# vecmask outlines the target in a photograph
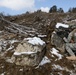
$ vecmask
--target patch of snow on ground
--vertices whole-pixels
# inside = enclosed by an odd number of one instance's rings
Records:
[[[51,53],[57,56],[59,60],[62,59],[63,56],[57,52],[59,52],[57,49],[53,48],[52,47],[52,51],[50,51]]]
[[[76,19],[70,21],[73,22],[74,21],[75,23]]]
[[[65,68],[66,71],[71,73],[69,74],[72,75],[76,75],[76,73],[73,73],[73,71],[68,69],[69,68]]]
[[[44,45],[46,43],[44,41],[37,37],[32,37],[34,38],[26,38],[23,40],[28,40],[28,43],[35,45]]]
[[[57,33],[54,31],[53,30],[52,35],[51,37],[55,36],[53,35]]]
[[[48,59],[49,58],[45,56],[42,60],[39,65],[43,65],[47,63],[48,63],[52,62]]]
[[[36,53],[37,52],[14,52],[14,55],[17,55],[28,54],[28,55]]]
[[[0,75],[5,75],[5,73],[1,73]]]
[[[60,23],[57,23],[56,26],[56,28],[59,28],[61,26],[67,28],[69,27],[69,25]]]
[[[8,51],[13,49],[14,47],[15,46],[11,46],[6,50]]]
[[[1,34],[3,31],[0,31]]]
[[[21,71],[23,71],[23,69],[18,70]]]
[[[68,69],[67,67],[62,67],[59,65],[53,64],[52,67],[53,65],[53,69],[55,69],[56,71],[56,69],[60,70],[64,70],[70,73],[70,75],[76,75],[74,72],[73,74],[73,71]],[[59,75],[63,75],[59,72],[58,73]]]
[[[1,68],[4,68],[4,66],[1,66]]]
[[[58,74],[58,75],[62,75],[59,71]]]
[[[47,35],[38,35],[38,37],[47,37]]]
[[[53,65],[53,69],[65,70],[63,69],[65,68],[63,68],[59,65],[53,64],[52,67]]]
[[[18,40],[10,40],[11,45],[12,44],[16,42],[18,42]]]
[[[6,59],[6,62],[13,63],[11,59]]]

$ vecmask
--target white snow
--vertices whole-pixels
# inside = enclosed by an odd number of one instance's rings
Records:
[[[12,44],[16,42],[18,42],[18,40],[10,40],[11,45]]]
[[[14,52],[14,55],[17,55],[28,54],[28,55],[36,53],[37,52]]]
[[[1,34],[3,31],[0,31]]]
[[[51,52],[50,50],[50,52],[58,57],[58,59],[62,59],[63,56],[57,52],[60,52],[56,49],[54,48],[53,47]]]
[[[47,37],[47,35],[38,35],[38,37]]]
[[[47,63],[48,63],[52,62],[47,58],[49,57],[45,56],[44,57],[37,67],[34,68],[36,69],[40,67],[38,66],[41,66]]]
[[[23,71],[23,68],[19,70],[19,71]]]
[[[5,75],[5,73],[1,73],[0,75]]]
[[[42,65],[47,64],[45,63],[49,63],[52,62],[48,59],[49,58],[45,56],[40,63],[39,66]]]
[[[4,68],[4,66],[1,66],[1,68]]]
[[[57,23],[56,26],[56,28],[60,28],[58,27],[61,26],[67,28],[69,27],[69,25],[60,23]]]
[[[75,22],[76,20],[76,19],[72,20],[71,21],[71,22]]]
[[[6,62],[13,63],[11,59],[6,59]]]
[[[55,30],[54,32],[53,30],[51,38],[55,35],[53,34],[56,34]]]
[[[11,46],[7,49],[8,51],[13,49],[14,47],[15,46]]]
[[[62,75],[59,71],[58,74],[58,75]]]
[[[53,64],[52,67],[53,65],[53,69],[65,70],[63,69],[65,68],[63,68],[59,65]]]
[[[35,45],[44,45],[46,43],[44,41],[37,37],[32,37],[34,38],[26,38],[23,40],[28,40],[28,43]]]

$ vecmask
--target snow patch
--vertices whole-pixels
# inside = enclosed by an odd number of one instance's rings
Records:
[[[5,71],[4,73],[1,73],[0,75],[5,75]]]
[[[11,46],[6,50],[8,51],[13,49],[14,47],[15,46]]]
[[[39,66],[42,65],[47,64],[45,63],[49,63],[52,62],[48,59],[49,58],[45,56],[40,63]]]
[[[70,21],[72,22],[76,22],[76,19],[72,20]]]
[[[51,53],[57,56],[59,60],[62,59],[63,56],[57,52],[59,52],[57,49],[53,48],[52,47],[52,51],[50,51]]]
[[[19,71],[23,71],[23,68],[19,70]]]
[[[63,69],[65,68],[63,68],[59,65],[53,64],[52,67],[53,65],[53,69],[65,70]]]
[[[0,31],[0,35],[2,32],[4,31]]]
[[[18,55],[27,54],[28,55],[36,53],[37,52],[14,52],[14,55]]]
[[[11,45],[12,44],[16,42],[18,42],[18,40],[10,40]]]
[[[57,23],[56,26],[56,28],[59,28],[61,26],[67,28],[69,27],[69,25],[60,23]]]
[[[34,38],[26,38],[23,40],[28,40],[28,43],[35,45],[44,45],[46,43],[44,41],[37,37],[32,37]]]
[[[55,35],[53,34],[56,34],[55,30],[54,32],[53,30],[51,38]]]
[[[58,74],[58,75],[62,75],[59,71]]]
[[[47,37],[47,35],[38,35],[38,37]]]

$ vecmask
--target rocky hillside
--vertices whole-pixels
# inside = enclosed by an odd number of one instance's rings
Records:
[[[39,12],[36,12],[32,13],[28,13],[20,15],[12,16],[0,16],[0,75],[75,75],[76,73],[76,61],[71,61],[66,59],[66,55],[55,48],[55,46],[51,45],[51,33],[54,31],[56,23],[59,22],[61,23],[74,24],[72,23],[76,24],[76,14],[74,13],[70,13],[72,14],[68,13],[64,14],[65,13],[60,14],[62,13],[49,13]],[[26,38],[28,38],[29,37],[37,37],[43,40],[44,42],[45,40],[46,45],[45,49],[46,51],[43,57],[43,58],[39,64],[39,65],[33,67],[29,66],[25,66],[17,65],[10,60],[12,56],[15,51],[15,50],[18,45],[22,41]]]

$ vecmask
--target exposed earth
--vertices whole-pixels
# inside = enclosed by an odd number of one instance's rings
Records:
[[[0,17],[0,46],[1,46],[0,48],[4,48],[0,51],[0,75],[76,75],[76,61],[71,61],[67,59],[66,60],[66,55],[65,53],[61,53],[59,50],[55,49],[55,46],[51,45],[51,33],[54,31],[56,23],[60,22],[61,23],[66,23],[70,25],[71,24],[76,24],[76,13],[47,13],[39,11],[32,13],[28,13],[20,15],[12,16],[3,16],[4,19],[12,23],[14,23],[18,24],[18,25],[15,25],[14,28],[11,27],[13,27],[12,25],[14,24],[11,25],[5,21]],[[15,49],[20,41],[21,41],[25,38],[30,37],[35,37],[35,36],[40,38],[45,41],[46,45],[46,52],[43,58],[42,64],[41,62],[38,66],[35,67],[25,66],[16,65],[15,63],[10,63],[9,59],[12,55],[14,53],[13,49]],[[22,28],[22,31],[18,32],[19,29],[17,30],[16,31],[15,27],[17,28],[19,27],[20,28],[23,26],[23,28],[25,27],[24,31]],[[53,51],[54,49],[56,52],[55,54]],[[1,43],[2,39],[4,42]],[[26,35],[25,33],[26,31]],[[19,26],[18,26],[19,25],[21,25]]]

